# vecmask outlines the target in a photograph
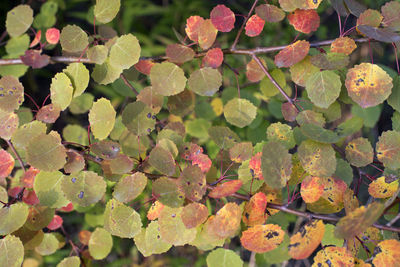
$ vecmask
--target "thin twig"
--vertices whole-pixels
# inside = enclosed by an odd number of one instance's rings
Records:
[[[121,77],[125,84],[137,95],[140,93],[132,86],[122,72],[120,76]]]
[[[255,7],[258,2],[258,0],[255,0],[246,18],[242,24],[231,47],[231,50],[235,50],[236,46],[238,42],[242,32],[245,26],[253,11]]]
[[[10,140],[6,140],[8,146],[10,147],[14,154],[20,164],[22,169],[23,169],[24,172],[26,172],[26,169],[22,160],[22,159],[18,153],[14,146]]]

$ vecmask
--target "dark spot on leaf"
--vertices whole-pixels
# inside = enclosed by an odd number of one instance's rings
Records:
[[[78,196],[78,198],[82,199],[84,195],[84,193],[85,192],[81,191]]]
[[[160,237],[161,236],[157,235],[157,239],[160,239]]]
[[[176,217],[176,214],[172,214],[171,217],[174,218]]]
[[[75,183],[77,179],[77,177],[76,179],[75,177],[70,180],[74,183]]]
[[[328,266],[331,267],[332,265],[332,263],[329,259],[325,261]]]
[[[156,119],[155,115],[153,115],[152,118],[154,121]]]
[[[149,127],[147,130],[150,134],[151,130]]]
[[[381,193],[386,193],[387,191],[387,189],[383,189],[385,190]]]
[[[151,118],[151,113],[148,113],[147,116],[149,118]]]
[[[328,197],[327,199],[331,202],[334,202],[332,198]]]

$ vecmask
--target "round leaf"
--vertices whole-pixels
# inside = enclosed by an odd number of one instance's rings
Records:
[[[8,33],[11,37],[15,37],[19,36],[27,31],[31,25],[33,21],[33,12],[32,8],[28,5],[18,5],[7,13],[6,24],[6,29]]]
[[[14,204],[7,207],[4,207],[0,208],[0,235],[6,235],[15,231],[18,229],[22,226],[23,226],[27,219],[28,215],[28,207],[25,203],[19,202]]]
[[[209,253],[206,259],[207,265],[207,267],[241,267],[243,266],[243,262],[239,255],[238,255],[234,252],[231,250],[226,249],[222,248],[219,248]]]
[[[155,122],[155,117],[152,112],[153,112],[151,108],[147,105],[141,101],[137,101],[129,104],[125,107],[122,113],[122,123],[126,126],[128,130],[134,134],[139,136],[148,135],[154,129],[156,121]]]
[[[41,205],[46,206],[52,208],[60,208],[65,206],[68,204],[68,200],[65,197],[61,189],[61,182],[64,177],[62,173],[58,171],[52,172],[47,172],[41,171],[35,178],[33,187],[36,194],[39,200]]]
[[[52,103],[60,107],[62,111],[66,109],[69,105],[71,102],[73,94],[74,89],[73,88],[72,83],[68,76],[64,73],[57,73],[52,80],[51,86],[50,87],[51,97]]]
[[[94,259],[99,260],[106,258],[111,251],[113,244],[112,236],[104,229],[102,228],[96,228],[96,229],[91,235],[88,246],[90,254]]]
[[[112,66],[122,69],[127,69],[136,64],[139,60],[141,49],[138,41],[136,37],[131,34],[126,34],[128,35],[123,35],[119,37],[111,48],[109,57],[109,61]]]
[[[114,188],[113,197],[119,201],[126,203],[131,201],[140,195],[143,191],[147,184],[147,178],[144,174],[140,172],[137,172],[132,175],[127,176],[123,178],[116,184]]]
[[[89,121],[93,134],[97,139],[102,140],[108,137],[114,127],[115,121],[116,113],[111,103],[108,99],[102,98],[95,102],[90,110],[89,115]]]
[[[86,33],[78,26],[74,25],[67,25],[62,29],[60,37],[60,42],[63,50],[64,50],[71,53],[83,51],[89,44],[88,37]]]
[[[3,266],[12,267],[17,267],[21,266],[24,258],[24,247],[20,239],[19,238],[12,235],[7,235],[6,237],[0,240],[0,261]]]
[[[96,0],[96,3],[94,7],[94,15],[97,21],[104,24],[109,22],[112,21],[117,14],[120,9],[120,0]]]
[[[82,95],[82,94],[88,86],[90,77],[89,75],[89,71],[87,69],[84,64],[80,63],[70,63],[67,68],[62,71],[68,76],[71,81],[74,88],[74,92],[73,96],[76,97]]]
[[[302,142],[298,149],[298,154],[302,165],[305,171],[314,176],[328,176],[332,175],[335,171],[336,167],[336,160],[335,153],[331,145],[327,144],[318,143],[311,140],[307,140]]]
[[[341,77],[332,71],[326,70],[325,71],[317,72],[309,77],[306,83],[306,89],[309,97],[312,102],[317,106],[323,108],[328,108],[339,96],[341,89],[342,84],[340,78]]]
[[[248,229],[242,233],[240,240],[243,247],[253,252],[260,253],[264,253],[273,250],[279,246],[283,241],[285,233],[280,226],[272,224],[267,224],[265,225],[257,225]]]
[[[17,109],[21,105],[24,100],[24,88],[22,84],[18,81],[18,79],[12,76],[3,76],[0,80],[0,109],[7,112],[11,112]]]
[[[168,96],[175,95],[181,92],[185,89],[187,79],[184,74],[183,70],[176,65],[172,63],[168,62],[164,62],[162,63],[158,63],[154,65],[151,69],[150,74],[150,78],[153,90],[159,95]]]
[[[206,67],[195,71],[190,76],[188,81],[188,85],[191,90],[196,93],[203,96],[213,96],[218,90],[222,85],[222,77],[218,70],[210,67]]]
[[[224,107],[224,115],[226,120],[231,124],[238,127],[242,128],[249,125],[254,120],[256,116],[257,108],[251,102],[246,99],[238,98],[234,98],[227,103]]]
[[[355,139],[354,139],[347,144],[345,151],[346,155],[346,159],[354,166],[359,167],[363,167],[371,163],[372,163],[373,159],[374,153],[373,149],[370,143],[366,138],[360,138],[362,137]]]

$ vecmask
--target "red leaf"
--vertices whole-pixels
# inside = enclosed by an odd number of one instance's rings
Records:
[[[59,228],[60,228],[63,223],[63,218],[58,215],[54,215],[53,219],[51,221],[48,225],[47,228],[51,230],[55,230]]]
[[[70,203],[66,205],[66,206],[59,209],[61,211],[66,212],[70,212],[74,210],[73,202],[72,204],[70,201]]]
[[[59,40],[60,36],[60,31],[58,29],[54,28],[49,28],[51,29],[47,29],[46,34],[46,39],[49,44],[57,44]]]
[[[309,51],[310,46],[309,42],[303,40],[299,40],[283,49],[275,56],[275,61],[274,59],[275,64],[278,68],[285,67],[289,67],[295,64],[305,58]]]
[[[39,31],[37,32],[29,47],[31,48],[37,45],[38,44],[39,44],[41,37],[41,30],[37,30]]]
[[[217,29],[218,30],[222,32],[230,32],[234,27],[235,20],[235,16],[233,12],[227,7],[224,5],[216,5],[218,6],[214,7],[210,14],[210,17],[213,24]]]
[[[20,58],[24,64],[30,66],[35,69],[37,68],[41,68],[49,64],[50,57],[47,55],[42,55],[40,50],[27,50],[23,56],[20,56]]]
[[[61,110],[59,107],[52,104],[51,104],[41,107],[36,116],[36,119],[45,123],[54,123],[58,118],[60,114]]]
[[[28,190],[25,190],[23,196],[23,202],[24,202],[29,205],[36,205],[40,203],[40,202],[36,194],[32,189],[32,191]]]
[[[211,167],[212,163],[212,162],[209,157],[205,154],[200,154],[195,157],[194,157],[192,161],[192,165],[196,165],[200,168],[203,173],[207,173]]]
[[[192,16],[188,18],[186,22],[186,26],[185,30],[188,37],[192,41],[197,43],[198,41],[198,33],[200,26],[204,21],[204,20],[202,17],[198,16]]]
[[[220,198],[232,195],[234,193],[239,190],[242,185],[242,181],[240,180],[234,180],[223,183],[217,186],[210,192],[208,196],[212,198]]]
[[[297,9],[295,12],[288,15],[288,19],[290,23],[297,31],[308,34],[309,33],[317,30],[320,24],[320,18],[318,14],[315,10],[312,9],[308,10]]]
[[[253,82],[257,82],[261,80],[265,75],[264,71],[262,69],[258,63],[253,59],[246,65],[246,75],[249,81]],[[260,58],[260,60],[265,67],[267,68],[267,66],[264,60],[265,59]]]
[[[149,60],[139,60],[139,62],[134,65],[135,69],[143,74],[147,75],[151,75],[150,74],[151,69],[155,63],[153,61]]]
[[[204,67],[208,67],[217,68],[221,65],[224,59],[224,55],[221,49],[219,48],[214,48],[209,50],[208,50],[206,54],[203,58],[202,63]]]
[[[245,28],[246,32],[245,32],[247,36],[252,37],[258,36],[262,31],[265,23],[266,22],[259,17],[260,16],[254,15],[250,17],[250,18],[247,22]]]
[[[10,175],[14,167],[15,161],[13,157],[6,151],[2,149],[0,151],[0,178],[5,178]]]
[[[37,169],[33,167],[30,167],[23,175],[21,179],[21,181],[24,187],[29,188],[33,188],[33,186],[34,180],[36,176],[40,171]]]

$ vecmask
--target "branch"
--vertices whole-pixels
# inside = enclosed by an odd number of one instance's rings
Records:
[[[235,49],[240,37],[243,30],[253,11],[258,1],[259,0],[255,0],[246,18],[242,24],[231,47],[232,52],[234,49],[235,51]]]
[[[120,77],[121,77],[125,84],[126,85],[136,94],[136,96],[140,93],[132,86],[124,75],[124,74],[121,73]]]

